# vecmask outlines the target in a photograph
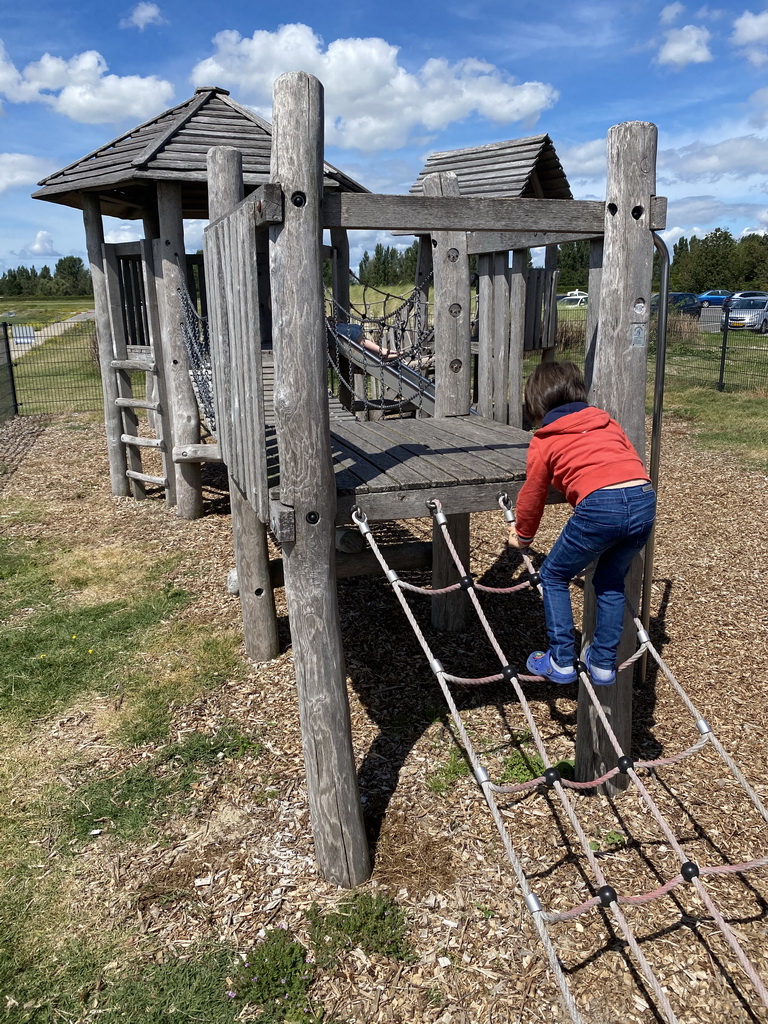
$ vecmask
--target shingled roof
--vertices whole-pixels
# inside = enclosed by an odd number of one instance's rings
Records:
[[[453,171],[457,174],[461,196],[473,197],[573,199],[571,190],[550,138],[546,134],[475,147],[435,153],[431,155],[410,190],[412,194],[423,194],[423,176],[440,171]]]
[[[231,145],[242,151],[246,193],[270,178],[271,125],[253,112],[231,100],[228,91],[217,87],[198,88],[192,98],[146,122],[42,180],[32,197],[82,209],[82,192],[99,192],[103,214],[123,219],[140,219],[147,208],[154,207],[154,182],[174,181],[181,183],[183,217],[205,219],[208,215],[206,154],[212,146]],[[348,192],[368,192],[364,187],[326,162],[324,185]]]

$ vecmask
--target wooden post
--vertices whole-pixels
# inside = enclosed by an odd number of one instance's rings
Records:
[[[296,539],[283,544],[284,573],[293,647],[311,821],[319,868],[325,878],[347,888],[361,883],[370,876],[370,864],[357,783],[334,568],[336,493],[332,463],[326,378],[327,354],[322,275],[323,103],[322,84],[303,71],[280,75],[274,87],[272,161],[271,179],[280,183],[284,193],[284,222],[269,229],[275,363],[274,405],[280,460],[280,504],[292,512]]]
[[[230,473],[229,484],[232,529],[246,652],[253,661],[268,661],[279,654],[279,641],[273,589],[270,581],[267,527],[261,522],[238,481]],[[243,199],[242,155],[238,149],[222,146],[209,149],[207,160],[208,178],[209,220],[216,220],[234,208]],[[212,360],[228,360],[231,354],[224,338],[215,338],[211,333]],[[253,336],[257,360],[261,360],[260,332],[254,329]],[[256,267],[247,267],[246,273],[256,274]]]
[[[348,323],[350,303],[350,284],[349,280],[350,256],[348,235],[345,229],[331,228],[330,233],[332,252],[332,285],[333,307],[331,317],[334,323]],[[351,409],[354,397],[352,384],[353,364],[338,349],[333,338],[329,333],[329,345],[333,359],[336,363],[339,375],[339,400],[344,408]]]
[[[608,172],[600,314],[589,401],[609,412],[623,427],[642,459],[645,455],[645,407],[648,335],[653,256],[653,239],[650,222],[651,200],[656,190],[655,174],[657,135],[656,126],[645,122],[626,122],[608,130]],[[615,765],[617,757],[587,696],[580,692],[577,723],[576,774],[581,781],[596,777]],[[631,742],[633,666],[620,673],[614,686],[595,689],[623,751],[629,755]],[[638,608],[643,565],[641,555],[634,561],[626,582],[627,598]],[[636,650],[636,635],[629,613],[625,614],[625,630],[618,652],[619,664]],[[607,784],[608,792],[626,788],[628,776],[619,774]],[[585,606],[595,601],[589,585],[585,593]]]
[[[168,418],[172,425],[171,438],[173,447],[200,443],[199,411],[189,375],[189,363],[183,339],[182,329],[183,311],[178,289],[185,285],[185,256],[181,194],[181,185],[176,182],[157,182],[158,213],[160,232],[161,273],[163,281],[162,326],[162,339],[166,354],[165,367],[168,377],[171,405]],[[177,513],[181,518],[194,519],[202,515],[203,507],[200,463],[175,463]]]
[[[509,382],[508,417],[506,421],[513,426],[522,427],[523,362],[525,350],[527,294],[527,282],[529,249],[517,249],[512,252],[509,295],[510,315],[509,352]]]
[[[492,254],[481,254],[477,256],[478,279],[478,348],[477,371],[478,378],[477,387],[478,392],[477,409],[480,415],[490,419],[494,419],[493,387],[494,351],[493,347],[494,327],[494,292],[493,259]]]
[[[116,403],[118,396],[117,376],[110,366],[114,357],[109,304],[107,292],[103,246],[104,242],[103,224],[98,193],[82,192],[83,214],[87,249],[93,284],[97,339],[99,351],[104,407],[105,426],[112,493],[117,496],[128,496],[130,492],[130,482],[127,476],[127,458],[125,446],[121,441],[122,429],[122,415]]]
[[[471,304],[466,233],[461,231],[436,231],[432,236],[434,281],[435,367],[435,417],[468,416],[471,406],[471,349],[470,328]],[[432,623],[437,629],[458,631],[467,628],[472,617],[471,602],[464,590],[432,600]],[[433,526],[433,587],[438,590],[456,581],[459,576],[438,527]],[[459,556],[469,573],[470,517],[468,513],[448,516],[448,529]],[[459,196],[458,178],[452,171],[426,175],[424,182],[424,195],[429,196]]]
[[[603,255],[603,238],[590,240],[588,280],[588,301],[585,334],[585,382],[589,392],[592,386],[595,356],[600,318],[600,300],[602,277]]]

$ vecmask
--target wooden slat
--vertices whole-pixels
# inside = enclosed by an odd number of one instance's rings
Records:
[[[112,359],[110,364],[112,369],[119,370],[150,372],[154,372],[155,368],[155,363],[153,358],[139,359],[134,358],[132,359]]]
[[[398,230],[417,232],[440,230],[485,231],[535,231],[546,225],[549,231],[568,233],[579,232],[588,235],[600,235],[604,228],[605,202],[581,200],[455,198],[342,193],[326,192],[323,201],[323,226],[329,228]],[[666,226],[666,203],[657,199],[652,205],[651,226],[655,231]]]
[[[151,448],[159,450],[165,450],[164,442],[158,438],[151,438],[125,433],[121,435],[121,441],[125,444],[141,447]]]
[[[127,408],[140,409],[158,412],[161,408],[160,403],[151,401],[134,398],[116,398],[116,406],[123,408]]]
[[[129,479],[145,483],[149,483],[164,487],[168,486],[167,478],[154,476],[139,472],[128,470],[125,474]]]

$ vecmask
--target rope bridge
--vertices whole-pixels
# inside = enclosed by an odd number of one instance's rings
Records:
[[[552,924],[571,920],[598,907],[610,912],[668,1023],[678,1024],[678,1018],[620,907],[644,905],[682,884],[692,885],[767,1009],[768,991],[731,928],[713,902],[701,879],[709,875],[740,873],[768,865],[768,856],[735,865],[700,865],[689,860],[667,820],[639,776],[637,770],[675,764],[711,745],[764,821],[768,822],[768,811],[655,648],[637,615],[632,612],[639,642],[637,652],[619,667],[619,671],[649,652],[694,719],[700,738],[693,746],[673,756],[657,760],[635,761],[621,748],[587,672],[580,663],[579,676],[616,754],[616,766],[600,777],[582,783],[563,778],[550,759],[520,682],[543,678],[515,673],[495,636],[476,593],[507,594],[534,586],[541,593],[541,584],[527,553],[521,552],[529,578],[513,587],[497,588],[480,585],[466,571],[450,537],[447,520],[437,499],[426,503],[459,572],[459,582],[439,590],[418,587],[403,580],[388,565],[361,509],[355,508],[352,517],[386,575],[439,684],[476,779],[484,795],[560,991],[562,1001],[574,1024],[583,1022],[547,928]],[[619,894],[608,882],[578,816],[570,790],[592,789],[619,773],[627,775],[679,861],[679,873],[654,890],[636,895]],[[554,792],[577,837],[595,880],[596,895],[564,912],[548,912],[532,890],[510,839],[496,797],[543,788]],[[513,785],[495,785],[480,761],[464,725],[448,684],[478,686],[499,682],[509,683],[515,692],[545,771],[539,778]],[[450,674],[433,653],[405,597],[406,592],[432,597],[460,590],[466,591],[501,666],[498,674],[468,679]],[[500,495],[499,502],[508,523],[513,521],[512,505],[506,495]]]

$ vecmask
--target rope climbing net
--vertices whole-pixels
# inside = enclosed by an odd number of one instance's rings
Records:
[[[190,369],[190,377],[202,418],[210,431],[215,434],[216,428],[216,416],[213,389],[208,318],[200,315],[187,288],[183,286],[178,289],[184,315],[181,326],[184,343]]]
[[[328,293],[329,313],[325,316],[329,340],[329,363],[338,380],[338,386],[348,391],[356,411],[375,409],[397,412],[423,408],[426,401],[434,397],[433,366],[434,327],[430,324],[429,306],[424,299],[428,281],[403,298],[365,284],[361,306],[351,302],[347,310]],[[367,295],[369,291],[383,297],[376,304],[382,307],[381,315],[373,315]],[[387,311],[387,306],[394,302],[396,307]],[[359,283],[359,279],[350,271],[350,276]]]
[[[667,994],[646,957],[621,907],[647,904],[683,884],[691,885],[748,977],[764,1006],[768,1008],[768,991],[733,930],[715,904],[702,880],[708,876],[743,872],[768,865],[768,856],[738,864],[701,865],[689,860],[677,836],[638,773],[682,761],[708,746],[712,748],[737,782],[758,814],[768,823],[768,810],[656,650],[638,616],[632,611],[638,642],[636,653],[619,667],[621,671],[648,651],[694,720],[700,738],[691,747],[671,757],[637,762],[622,749],[586,671],[580,664],[580,680],[616,756],[615,767],[598,778],[578,782],[563,778],[551,760],[520,682],[542,677],[521,675],[512,668],[480,604],[477,593],[506,594],[534,586],[541,594],[541,582],[526,552],[521,552],[529,578],[512,587],[498,588],[481,585],[468,574],[452,541],[446,517],[437,499],[426,503],[459,575],[459,582],[439,590],[419,587],[401,579],[396,571],[389,567],[361,508],[353,509],[352,518],[386,575],[435,676],[476,779],[482,791],[560,991],[562,1001],[574,1024],[584,1024],[548,929],[550,925],[571,920],[598,907],[610,913],[668,1024],[677,1024],[678,1019]],[[592,789],[620,773],[628,777],[679,862],[679,872],[652,891],[636,894],[619,893],[608,881],[576,811],[573,790]],[[497,798],[541,788],[553,792],[571,826],[592,873],[595,896],[567,910],[556,912],[546,910],[532,889],[510,837]],[[545,771],[542,776],[523,783],[504,785],[494,783],[478,755],[460,715],[449,684],[466,687],[498,682],[508,684],[514,690]],[[405,595],[411,593],[433,597],[464,590],[501,665],[498,673],[473,679],[450,674],[434,654]],[[508,524],[515,520],[508,496],[500,495],[499,502]]]

